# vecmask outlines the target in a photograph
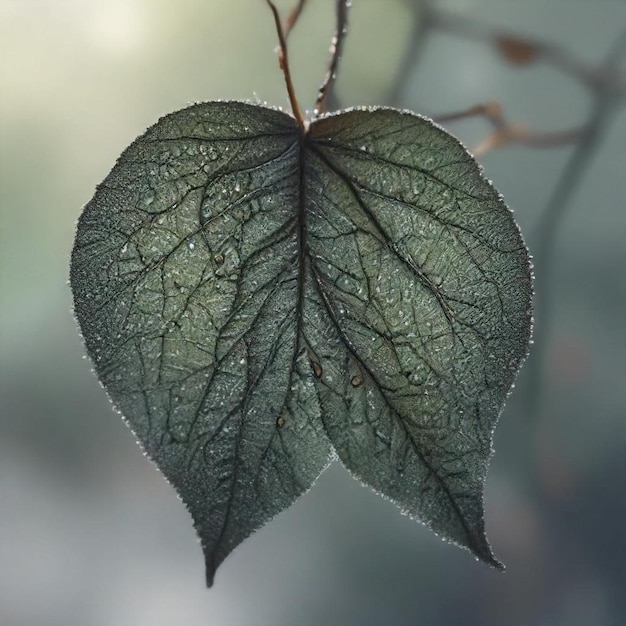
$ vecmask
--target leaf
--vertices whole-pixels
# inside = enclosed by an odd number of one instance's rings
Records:
[[[460,143],[424,117],[391,109],[352,110],[315,119],[304,134],[293,119],[280,111],[238,102],[208,102],[165,116],[127,149],[80,216],[72,258],[71,279],[77,317],[98,377],[150,456],[173,485],[189,509],[204,549],[209,586],[219,564],[237,545],[307,490],[336,454],[354,475],[450,541],[470,549],[477,557],[498,566],[485,537],[482,498],[494,426],[527,348],[530,329],[530,271],[527,253],[510,212]]]

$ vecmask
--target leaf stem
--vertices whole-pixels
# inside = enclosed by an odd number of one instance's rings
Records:
[[[266,0],[273,14],[279,41],[279,49],[278,53],[279,65],[284,76],[292,110],[293,115],[302,131],[305,130],[304,117],[295,93],[295,89],[291,77],[288,56],[288,51],[285,33],[281,21],[279,13],[272,0]]]
[[[340,60],[343,53],[343,49],[347,33],[348,11],[351,5],[351,0],[337,0],[336,12],[337,16],[337,27],[336,32],[332,39],[330,48],[331,58],[328,72],[318,92],[318,96],[314,106],[314,111],[315,115],[321,115],[325,110],[326,104],[334,85],[337,75]]]
[[[298,4],[294,8],[284,21],[283,26],[283,31],[285,40],[287,40],[291,31],[295,26],[304,8],[306,0],[299,0]]]

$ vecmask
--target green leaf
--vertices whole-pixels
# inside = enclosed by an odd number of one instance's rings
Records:
[[[494,426],[527,349],[530,330],[530,273],[528,256],[510,211],[459,142],[424,117],[391,109],[352,110],[316,119],[304,133],[290,116],[276,110],[238,102],[211,102],[193,106],[162,118],[124,152],[80,217],[70,271],[76,315],[99,378],[144,447],[189,508],[204,549],[209,586],[219,564],[242,541],[307,490],[336,454],[353,474],[450,541],[470,549],[479,558],[497,566],[484,532],[482,497]]]

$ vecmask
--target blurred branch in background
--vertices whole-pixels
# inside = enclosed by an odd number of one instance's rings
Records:
[[[542,63],[549,65],[583,85],[592,97],[593,103],[589,115],[582,125],[574,128],[545,132],[533,130],[526,125],[509,121],[505,116],[501,105],[496,102],[475,105],[461,111],[435,116],[436,121],[446,124],[470,117],[483,116],[494,128],[472,152],[479,158],[489,151],[515,143],[532,148],[548,148],[572,145],[574,149],[553,190],[531,238],[537,276],[536,283],[534,347],[526,376],[527,387],[523,399],[529,420],[535,422],[543,399],[547,345],[551,328],[551,317],[554,304],[550,298],[554,258],[553,253],[556,238],[574,194],[604,137],[618,108],[626,102],[626,72],[621,64],[626,53],[626,31],[618,40],[603,63],[595,67],[581,61],[568,51],[558,46],[523,35],[493,28],[465,16],[451,14],[439,8],[435,0],[408,0],[413,22],[409,39],[387,99],[389,105],[400,106],[406,77],[412,74],[424,48],[434,33],[441,32],[491,45],[497,53],[512,66],[517,68]]]
[[[597,68],[582,62],[569,52],[553,44],[519,34],[497,30],[465,17],[452,15],[437,9],[431,1],[423,3],[425,10],[424,18],[431,29],[449,33],[467,39],[482,41],[491,44],[510,64],[521,67],[533,63],[543,62],[581,82],[585,87],[594,92],[619,91],[623,93],[626,89],[626,76],[617,66],[604,64]]]
[[[559,178],[537,224],[533,239],[535,246],[534,254],[537,271],[535,313],[537,321],[535,329],[535,355],[529,374],[526,399],[530,417],[536,416],[543,397],[547,342],[551,330],[553,305],[550,288],[553,274],[555,240],[570,203],[607,132],[618,108],[626,99],[626,72],[620,69],[622,57],[626,57],[626,31],[615,44],[607,57],[594,74],[588,74],[587,84],[591,90],[594,102],[580,139]]]
[[[499,148],[511,143],[517,143],[536,148],[550,148],[574,143],[583,135],[585,128],[579,127],[563,131],[545,132],[539,132],[529,129],[526,125],[511,123],[505,118],[501,104],[497,102],[488,102],[490,103],[476,105],[462,111],[435,116],[434,120],[442,125],[470,117],[483,116],[495,129],[477,146],[471,150],[475,157],[479,157],[494,149]]]
[[[302,13],[307,0],[299,0],[295,7],[293,9],[288,15],[283,22],[283,31],[285,39],[288,38],[291,31],[295,26]]]

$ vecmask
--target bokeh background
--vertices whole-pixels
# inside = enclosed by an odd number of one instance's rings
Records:
[[[508,568],[504,575],[475,562],[469,554],[446,544],[354,481],[335,464],[305,497],[238,548],[219,570],[213,590],[204,589],[203,559],[186,509],[137,446],[91,372],[71,312],[68,263],[77,216],[124,147],[159,117],[192,101],[237,98],[288,104],[274,53],[276,39],[270,14],[263,0],[0,0],[0,408],[0,625],[5,626],[155,626],[179,624],[263,626],[356,625],[606,626],[626,623],[626,291],[624,237],[626,233],[626,114],[616,114],[555,234],[553,272],[543,289],[551,295],[551,316],[539,399],[529,402],[532,353],[499,424],[486,492],[487,528],[495,552]],[[541,63],[514,69],[487,44],[448,34],[433,34],[406,67],[400,64],[415,35],[412,0],[355,0],[337,93],[343,105],[388,103],[391,91],[395,105],[436,115],[494,99],[502,103],[509,119],[548,131],[583,123],[591,105],[590,93],[574,80]],[[555,42],[589,64],[598,64],[626,26],[625,0],[451,0],[437,6],[488,25]],[[573,147],[539,150],[513,146],[488,153],[481,162],[514,211],[532,251],[541,212]],[[302,104],[310,106],[326,66],[328,42],[334,28],[334,0],[311,0],[292,37],[292,64]],[[450,126],[470,147],[490,131],[482,120]]]

